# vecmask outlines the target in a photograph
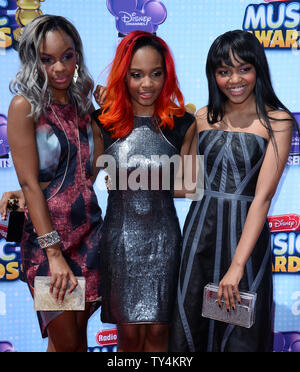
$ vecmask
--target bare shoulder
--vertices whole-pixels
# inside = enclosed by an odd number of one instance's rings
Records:
[[[30,116],[31,110],[31,105],[24,97],[20,96],[15,96],[12,100],[9,107],[8,114],[8,118],[7,125],[10,132],[12,135],[15,131],[19,131],[22,128],[26,129],[26,133],[30,127],[34,132],[35,124],[34,119]]]
[[[30,114],[31,110],[31,105],[25,97],[18,95],[14,97],[13,98],[9,107],[9,112],[14,111],[17,113],[28,114],[26,115]]]
[[[289,113],[283,110],[273,110],[268,112],[272,127],[273,130],[281,130],[279,131],[286,130],[291,130],[293,126],[293,119]]]
[[[207,118],[207,114],[208,110],[207,106],[205,106],[201,108],[196,112],[196,118],[202,119],[206,119]]]

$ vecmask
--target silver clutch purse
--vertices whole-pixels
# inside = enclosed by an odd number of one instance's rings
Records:
[[[220,308],[217,300],[218,288],[217,284],[210,283],[205,286],[204,290],[203,299],[202,316],[208,318],[236,325],[247,328],[251,328],[255,321],[255,306],[257,294],[252,292],[240,291],[241,303],[236,302],[236,310],[231,309],[228,313],[224,302],[222,299],[223,306]]]
[[[70,295],[67,290],[63,303],[61,304],[58,303],[49,292],[50,286],[50,276],[36,276],[34,283],[34,309],[37,311],[85,311],[85,277],[75,277],[78,281],[78,285]],[[71,288],[71,281],[69,284],[68,289]]]

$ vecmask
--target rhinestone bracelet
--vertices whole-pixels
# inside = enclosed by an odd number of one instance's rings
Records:
[[[37,238],[38,242],[39,245],[41,249],[45,249],[58,243],[61,241],[59,235],[56,230],[53,231]]]

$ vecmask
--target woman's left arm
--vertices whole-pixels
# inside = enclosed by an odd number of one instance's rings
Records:
[[[241,237],[238,244],[231,264],[227,272],[219,284],[218,302],[221,307],[221,299],[223,294],[225,303],[227,309],[235,308],[235,302],[233,292],[235,292],[237,301],[240,302],[240,297],[238,289],[239,283],[243,276],[246,263],[251,255],[265,223],[271,202],[276,190],[286,164],[289,155],[291,143],[293,122],[288,114],[278,110],[273,116],[276,120],[271,121],[277,148],[277,152],[271,140],[269,141],[264,159],[259,174],[254,199],[249,209]]]
[[[180,166],[177,173],[175,178],[174,191],[174,198],[185,198],[187,194],[192,194],[195,192],[196,174],[196,153],[197,135],[196,120],[186,132],[181,148],[180,156],[181,158]]]

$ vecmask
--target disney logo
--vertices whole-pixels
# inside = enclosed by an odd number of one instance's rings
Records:
[[[124,11],[120,11],[123,15],[121,18],[123,22],[127,25],[131,24],[132,25],[146,25],[146,26],[151,22],[152,18],[153,17],[145,16],[138,16],[136,12],[130,13]]]
[[[286,215],[272,216],[268,217],[270,230],[273,232],[284,231],[295,231],[299,230],[300,226],[300,216],[296,214],[290,214]]]
[[[297,222],[294,220],[285,221],[284,219],[280,220],[273,220],[274,226],[274,227],[279,228],[279,227],[283,227],[287,226],[291,228],[294,227]]]

